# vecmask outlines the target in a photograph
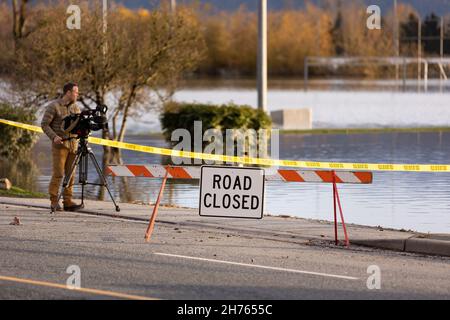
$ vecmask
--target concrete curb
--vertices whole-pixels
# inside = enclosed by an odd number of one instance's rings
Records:
[[[350,244],[374,248],[396,251],[450,257],[450,235],[428,234],[416,234],[408,238],[404,239],[350,239]],[[157,222],[175,225],[180,225],[190,227],[205,227],[211,229],[221,229],[222,231],[241,232],[261,238],[270,239],[295,243],[304,243],[310,240],[324,239],[319,237],[315,238],[306,238],[298,235],[260,231],[255,232],[245,228],[228,227],[225,225],[219,228],[215,225],[203,224],[192,222],[176,222],[157,219]],[[83,214],[143,222],[148,222],[148,218],[125,215],[119,213],[115,214],[104,213],[92,210],[81,210],[73,213],[76,214]],[[15,202],[0,201],[0,204],[21,206],[44,209],[48,209],[50,207],[36,204],[27,204]]]
[[[373,239],[375,240],[369,239],[350,239],[350,243],[353,244],[370,247],[390,250],[397,251],[405,251],[405,239]]]
[[[450,241],[446,240],[442,240],[434,239],[424,238],[420,236],[416,236],[406,240],[405,247],[405,252],[410,252],[428,254],[444,256],[450,256]]]
[[[390,250],[422,254],[444,256],[450,257],[450,236],[447,240],[428,238],[434,235],[425,235],[418,234],[406,239],[373,240],[363,239],[351,239],[350,243],[370,247]]]

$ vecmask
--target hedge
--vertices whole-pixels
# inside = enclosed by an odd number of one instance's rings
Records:
[[[194,121],[202,121],[202,134],[209,129],[220,129],[225,136],[226,129],[253,129],[257,131],[260,129],[271,129],[271,118],[264,111],[245,105],[240,106],[235,104],[221,105],[190,103],[180,103],[173,102],[166,104],[160,118],[164,136],[166,141],[170,141],[172,132],[177,129],[187,129],[193,138],[194,128]]]

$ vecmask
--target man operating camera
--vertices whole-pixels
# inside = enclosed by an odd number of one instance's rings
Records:
[[[70,170],[76,157],[78,142],[75,135],[69,134],[65,134],[62,127],[64,118],[71,115],[80,113],[80,109],[76,103],[78,96],[78,88],[77,84],[71,82],[64,85],[62,98],[56,100],[50,104],[45,111],[41,124],[42,129],[52,142],[52,154],[53,168],[51,180],[49,186],[49,192],[52,212],[63,210],[58,202],[58,194],[61,183],[65,175],[69,176],[71,174]],[[75,180],[75,172],[63,192],[63,207],[65,211],[76,211],[82,208],[82,205],[78,205],[72,201],[74,180]]]

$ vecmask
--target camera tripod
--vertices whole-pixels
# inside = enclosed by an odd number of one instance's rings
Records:
[[[120,209],[113,197],[110,190],[106,179],[98,163],[92,150],[88,145],[87,137],[81,137],[75,159],[70,170],[70,175],[66,175],[63,181],[61,192],[59,193],[57,202],[58,204],[60,200],[65,188],[68,186],[69,182],[74,174],[77,166],[79,167],[79,183],[82,187],[81,202],[82,208],[84,208],[84,191],[85,185],[93,185],[97,186],[106,187],[110,197],[115,206],[115,210],[119,213]],[[93,163],[95,168],[100,178],[101,182],[100,184],[96,183],[92,183],[88,182],[88,168],[89,158]],[[70,138],[65,140],[73,139],[75,138]],[[54,212],[54,208],[52,208],[52,212]]]

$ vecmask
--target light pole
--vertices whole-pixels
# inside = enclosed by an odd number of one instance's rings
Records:
[[[103,41],[104,41],[102,51],[103,49],[103,55],[106,56],[108,49],[106,38],[107,28],[107,24],[108,6],[108,0],[103,0],[103,7],[102,14],[103,12],[102,19],[103,19],[102,23]]]
[[[400,52],[399,43],[399,30],[398,13],[398,9],[397,0],[394,0],[394,44],[395,54],[398,58]]]
[[[444,22],[444,18],[445,17],[441,16],[440,23],[440,56],[441,60],[440,69],[440,92],[444,91],[443,90],[444,69],[443,68],[442,62],[444,55],[444,34],[445,36],[444,27],[445,23]]]
[[[422,23],[420,13],[418,13],[418,54],[417,52],[418,58],[418,90],[420,93],[421,79],[421,72],[422,74],[421,67],[422,50],[421,45],[422,47],[421,41],[422,43],[422,30],[421,25]]]
[[[399,38],[398,19],[398,13],[397,0],[394,0],[394,6],[393,10],[394,10],[393,20],[394,26],[393,25],[394,37],[394,46],[395,56],[397,57],[395,75],[396,79],[396,83],[397,83],[399,76],[399,71],[398,58],[400,54],[399,45]]]
[[[444,23],[444,18],[445,17],[441,16],[440,23],[440,55],[441,59],[443,59],[444,53],[444,34],[445,36],[444,30],[445,32],[444,28],[445,24]]]
[[[258,68],[257,72],[258,100],[258,109],[262,110],[266,112],[267,110],[267,0],[258,0]]]

